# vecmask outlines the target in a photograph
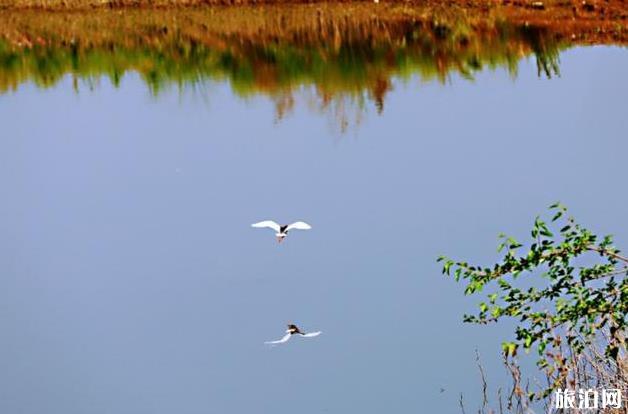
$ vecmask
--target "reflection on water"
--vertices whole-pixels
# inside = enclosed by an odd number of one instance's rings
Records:
[[[15,88],[29,80],[42,87],[50,86],[69,73],[77,80],[94,80],[105,75],[116,86],[127,71],[137,71],[155,95],[169,85],[198,86],[207,80],[228,81],[237,95],[265,94],[273,99],[280,117],[294,105],[294,93],[305,89],[321,107],[340,107],[347,100],[359,104],[371,99],[381,113],[392,78],[407,78],[416,74],[421,80],[445,82],[452,73],[472,80],[475,73],[486,68],[503,68],[516,77],[519,59],[532,55],[536,59],[539,75],[550,77],[559,74],[559,52],[574,44],[626,43],[625,27],[612,22],[569,19],[569,26],[559,13],[554,20],[528,12],[508,13],[501,10],[442,9],[364,4],[360,5],[307,5],[166,10],[103,10],[88,13],[70,12],[12,11],[0,15],[0,93]]]

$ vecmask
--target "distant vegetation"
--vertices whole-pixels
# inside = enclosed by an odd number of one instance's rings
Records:
[[[66,76],[89,82],[106,77],[116,86],[128,71],[139,73],[154,94],[172,85],[183,87],[201,87],[209,80],[228,81],[239,96],[265,94],[276,102],[278,116],[291,109],[294,90],[310,89],[321,108],[348,100],[360,103],[370,99],[381,112],[393,79],[408,79],[415,76],[425,81],[434,80],[446,82],[453,73],[471,79],[479,70],[503,68],[516,77],[518,61],[532,55],[542,76],[558,75],[560,51],[574,44],[607,43],[624,44],[627,33],[612,20],[573,20],[572,14],[556,14],[554,21],[525,9],[513,11],[507,8],[413,6],[359,4],[322,4],[252,7],[217,7],[182,9],[141,9],[46,12],[11,8],[0,13],[0,94],[29,81],[47,88]],[[51,1],[50,8],[61,3]]]
[[[615,247],[611,236],[599,237],[567,215],[567,209],[558,203],[551,207],[553,216],[550,224],[538,217],[534,221],[528,242],[519,242],[513,237],[501,235],[498,250],[503,257],[496,263],[481,265],[441,257],[444,274],[466,284],[465,294],[486,294],[486,300],[480,302],[477,315],[464,315],[464,321],[484,325],[511,318],[516,321],[514,337],[501,345],[507,365],[515,381],[512,394],[519,405],[517,412],[526,412],[527,406],[535,401],[549,402],[554,391],[560,389],[617,389],[628,390],[628,356],[626,352],[626,335],[628,308],[628,256],[624,255]],[[521,352],[534,352],[545,383],[530,389],[525,386],[516,359]],[[595,412],[620,412],[609,409]]]

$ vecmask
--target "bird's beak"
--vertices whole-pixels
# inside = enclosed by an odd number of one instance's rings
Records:
[[[283,241],[283,237],[278,236],[277,239],[278,243],[281,243]]]

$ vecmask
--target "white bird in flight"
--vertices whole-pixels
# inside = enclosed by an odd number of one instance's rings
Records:
[[[289,231],[294,229],[303,230],[308,230],[312,228],[310,225],[302,221],[298,221],[288,225],[281,225],[271,220],[267,220],[252,224],[252,227],[259,228],[263,228],[267,227],[273,229],[276,233],[277,241],[280,243],[287,235]]]
[[[321,331],[306,333],[302,332],[296,325],[292,324],[288,324],[288,328],[285,336],[278,340],[265,342],[265,344],[269,344],[273,345],[287,342],[293,335],[298,335],[302,337],[307,338],[315,337],[321,334],[323,332]]]

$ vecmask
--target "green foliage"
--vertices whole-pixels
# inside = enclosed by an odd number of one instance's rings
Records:
[[[542,61],[550,61],[557,66],[559,53],[567,47],[566,43],[557,41],[545,28],[502,22],[492,31],[475,29],[463,19],[433,23],[428,19],[421,22],[406,16],[380,21],[366,20],[354,22],[343,18],[333,19],[334,35],[320,29],[318,21],[311,22],[311,9],[307,8],[291,22],[285,24],[297,27],[290,32],[275,28],[276,16],[266,18],[258,30],[243,30],[247,22],[240,17],[228,24],[233,17],[222,17],[228,22],[221,26],[219,18],[214,19],[188,11],[155,18],[154,13],[121,16],[112,21],[89,15],[71,15],[73,31],[67,34],[64,15],[47,15],[45,19],[32,21],[19,15],[17,26],[26,39],[40,39],[22,43],[11,40],[15,30],[1,29],[4,21],[0,18],[0,94],[26,81],[32,81],[42,87],[50,87],[68,74],[79,79],[96,80],[105,75],[116,86],[127,72],[139,73],[154,95],[172,85],[195,86],[211,80],[228,80],[238,95],[245,96],[261,93],[273,95],[311,85],[325,95],[361,96],[383,80],[389,82],[392,78],[446,81],[450,75],[457,73],[469,79],[484,68],[505,68],[514,76],[523,51]]]
[[[464,315],[464,322],[487,324],[505,318],[513,318],[518,321],[515,331],[515,340],[502,343],[502,349],[506,357],[514,357],[521,348],[527,352],[535,348],[538,354],[537,366],[545,371],[551,379],[549,387],[539,395],[547,395],[548,391],[564,382],[568,369],[568,361],[561,352],[561,345],[566,345],[575,359],[594,343],[604,342],[606,357],[617,363],[625,349],[626,314],[628,309],[628,261],[613,244],[612,236],[599,237],[566,215],[567,209],[559,203],[549,206],[552,216],[550,224],[537,216],[530,232],[530,240],[525,246],[514,238],[500,233],[497,251],[502,253],[502,260],[489,267],[473,265],[441,256],[438,260],[443,262],[442,273],[466,282],[465,294],[478,294],[486,288],[494,291],[488,295],[488,301],[479,303],[479,312],[474,315]]]

